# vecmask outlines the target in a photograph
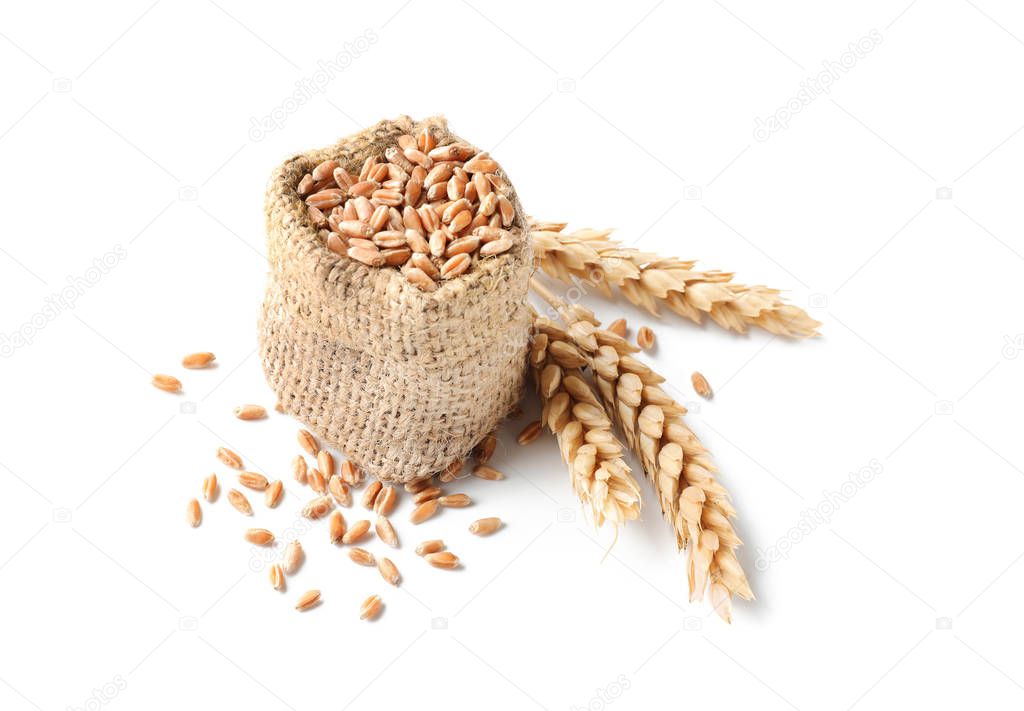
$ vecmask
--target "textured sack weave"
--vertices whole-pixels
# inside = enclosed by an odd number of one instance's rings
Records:
[[[465,275],[440,283],[436,292],[426,293],[406,281],[396,268],[371,268],[327,250],[307,216],[305,204],[294,190],[300,178],[323,160],[333,158],[355,175],[367,156],[381,156],[400,134],[413,134],[424,124],[431,125],[440,145],[465,141],[450,133],[443,117],[417,123],[404,116],[395,121],[384,121],[329,148],[294,156],[274,172],[267,192],[266,211],[270,274],[259,326],[260,352],[264,371],[283,408],[371,474],[388,481],[409,481],[436,473],[463,456],[504,417],[521,393],[530,320],[526,297],[533,262],[523,212],[510,183],[505,193],[515,206],[514,247],[502,256],[476,261]]]

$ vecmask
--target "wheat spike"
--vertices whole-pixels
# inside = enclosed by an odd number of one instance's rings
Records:
[[[777,335],[798,338],[814,337],[820,324],[800,308],[782,301],[779,290],[757,285],[750,286],[733,282],[731,273],[716,271],[694,271],[695,262],[663,257],[626,246],[610,238],[611,230],[581,229],[565,233],[565,223],[530,221],[536,263],[549,276],[571,284],[574,279],[585,281],[608,297],[613,295],[612,287],[617,288],[628,300],[658,316],[660,304],[700,325],[705,315],[723,328],[744,333],[749,326],[755,326]]]
[[[548,319],[537,316],[535,320],[530,356],[530,362],[543,405],[541,421],[556,435],[563,460],[569,467],[572,486],[583,504],[587,507],[596,527],[609,520],[616,529],[625,522],[639,517],[640,503],[639,486],[622,457],[623,448],[612,432],[612,420],[580,369],[588,360],[573,343],[567,334],[553,325]]]
[[[699,601],[709,588],[716,611],[726,622],[731,619],[730,599],[732,594],[752,600],[753,594],[734,552],[741,543],[730,521],[736,514],[726,490],[716,479],[717,468],[707,451],[682,418],[687,410],[658,386],[665,379],[633,356],[637,348],[621,337],[601,328],[591,312],[577,305],[569,306],[535,279],[531,283],[532,288],[555,308],[569,327],[563,332],[592,368],[600,395],[607,409],[613,412],[627,442],[639,458],[657,493],[664,517],[673,528],[679,549],[689,546],[688,577],[691,601]],[[537,319],[535,326],[540,335],[558,334],[559,330],[546,319]]]

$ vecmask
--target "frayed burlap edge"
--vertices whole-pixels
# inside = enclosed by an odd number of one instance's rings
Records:
[[[357,172],[366,156],[379,155],[400,135],[429,124],[442,145],[463,140],[448,131],[445,119],[437,117],[418,123],[406,116],[383,122],[327,148],[302,154],[287,160],[272,176],[265,199],[270,275],[259,325],[260,354],[264,371],[283,408],[372,475],[388,481],[409,481],[428,476],[463,458],[484,435],[493,430],[520,396],[531,316],[526,301],[532,258],[524,214],[510,182],[505,192],[517,210],[512,230],[517,239],[513,250],[496,258],[478,260],[465,275],[442,283],[436,292],[426,293],[408,283],[395,268],[372,269],[328,250],[309,221],[304,203],[294,190],[299,178],[324,159],[335,158],[350,172]]]

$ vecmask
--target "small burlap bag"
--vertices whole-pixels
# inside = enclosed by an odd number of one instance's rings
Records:
[[[274,171],[266,196],[266,222],[270,273],[259,326],[259,345],[263,369],[283,408],[373,476],[386,481],[410,481],[433,474],[464,457],[481,438],[494,429],[521,395],[530,319],[526,296],[533,263],[524,214],[506,175],[504,193],[515,207],[514,248],[501,256],[477,260],[466,274],[440,283],[436,291],[428,294],[409,283],[395,267],[373,268],[329,251],[308,218],[305,204],[296,191],[297,182],[323,160],[334,159],[354,175],[368,156],[381,156],[400,134],[412,134],[429,124],[440,145],[465,141],[449,132],[443,117],[417,123],[405,117],[381,122],[330,147],[294,156]]]

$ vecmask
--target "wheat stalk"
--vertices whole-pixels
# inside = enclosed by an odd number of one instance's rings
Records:
[[[751,286],[733,282],[731,273],[716,271],[694,271],[695,261],[660,257],[656,254],[635,249],[609,238],[611,230],[582,229],[566,233],[564,223],[530,221],[536,263],[549,276],[571,284],[574,279],[583,280],[610,298],[613,294],[612,287],[617,288],[628,300],[658,316],[660,304],[700,325],[705,315],[723,328],[743,332],[752,325],[777,335],[802,338],[816,336],[819,323],[798,307],[782,301],[779,290],[757,285]]]
[[[547,319],[535,315],[530,361],[543,405],[542,420],[557,437],[562,457],[569,468],[572,486],[583,504],[588,507],[595,525],[600,526],[607,520],[617,528],[626,521],[639,518],[640,502],[639,487],[622,457],[623,447],[612,432],[612,420],[579,368],[589,361],[561,330]]]
[[[579,305],[568,305],[534,278],[531,287],[557,311],[569,327],[562,332],[593,370],[598,390],[605,405],[615,416],[627,443],[639,458],[656,491],[664,517],[673,527],[679,549],[689,545],[688,578],[691,602],[700,600],[707,588],[714,608],[723,619],[731,622],[731,595],[752,599],[753,595],[734,550],[742,543],[730,523],[736,514],[726,490],[715,478],[717,468],[707,451],[682,418],[687,410],[660,388],[663,378],[632,355],[637,349],[616,334],[599,328],[600,323],[590,311]],[[553,327],[545,328],[541,319],[538,327],[546,334],[554,333]]]

